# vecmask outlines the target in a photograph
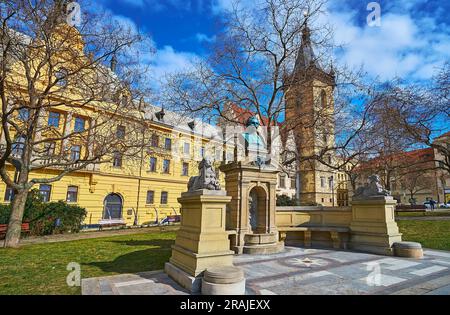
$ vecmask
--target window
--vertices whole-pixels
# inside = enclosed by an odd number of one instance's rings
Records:
[[[116,135],[118,139],[124,139],[125,137],[125,132],[126,130],[125,126],[118,126],[116,131]]]
[[[56,144],[55,142],[47,142],[44,144],[44,148],[46,155],[51,156],[53,156],[55,154],[55,150]]]
[[[190,153],[190,143],[185,142],[184,145],[184,154],[189,155]]]
[[[40,185],[39,192],[41,195],[43,202],[48,202],[50,201],[51,193],[51,188],[53,188],[49,185],[42,185],[44,184]]]
[[[168,204],[168,192],[162,192],[161,195],[161,205],[165,205]]]
[[[325,188],[326,186],[326,178],[324,177],[322,177],[320,178],[321,182],[321,188]]]
[[[200,149],[200,153],[199,151],[200,154],[200,157],[204,158],[205,156],[205,147],[201,147]]]
[[[321,104],[322,108],[323,108],[327,107],[327,95],[324,89],[323,91],[322,89],[321,94]]]
[[[334,185],[334,179],[335,178],[331,177],[329,179],[329,188],[331,188],[332,189]]]
[[[222,159],[222,150],[220,149],[216,149],[215,153],[216,157],[216,159],[215,157],[216,161],[221,161]]]
[[[163,173],[168,174],[170,173],[170,160],[164,160],[163,163]]]
[[[284,189],[285,187],[286,189],[286,176],[284,175],[280,175],[280,188]]]
[[[151,138],[151,146],[154,147],[158,147],[159,145],[159,138],[157,134],[153,134]]]
[[[153,157],[151,157],[150,160],[150,171],[152,172],[156,172],[157,170],[157,158]]]
[[[58,86],[63,87],[67,86],[67,79],[68,73],[66,69],[61,69],[55,73],[56,80],[55,84]]]
[[[78,117],[75,120],[75,124],[74,131],[77,132],[81,132],[85,131],[85,119]]]
[[[23,108],[19,110],[19,119],[22,121],[26,121],[30,118],[29,117],[30,112],[28,108]]]
[[[66,201],[70,203],[76,203],[78,200],[78,187],[74,186],[69,186],[68,188]]]
[[[189,163],[183,163],[182,170],[182,176],[189,176]]]
[[[23,156],[25,147],[26,137],[21,135],[22,136],[18,136],[15,141],[12,145],[12,154],[17,157],[19,157]]]
[[[154,204],[154,196],[155,192],[153,191],[147,191],[146,204]]]
[[[172,139],[168,138],[166,138],[165,141],[165,150],[167,151],[171,151],[172,149]]]
[[[48,126],[49,126],[53,127],[58,128],[60,124],[60,114],[56,112],[50,112],[49,115],[48,122]]]
[[[7,202],[12,202],[13,199],[15,194],[14,189],[10,187],[7,187],[5,193],[4,201]]]
[[[122,167],[122,154],[119,152],[115,152],[114,154],[113,163],[113,167]]]
[[[77,145],[75,145],[71,147],[71,156],[70,154],[71,161],[75,161],[73,162],[80,160],[81,146]]]
[[[291,179],[291,189],[296,189],[296,178],[294,177],[292,178]]]
[[[128,105],[129,98],[127,98],[129,97],[125,95],[123,96],[122,97],[122,106],[125,107]]]

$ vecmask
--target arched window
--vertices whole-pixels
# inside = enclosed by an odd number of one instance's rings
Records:
[[[103,219],[108,220],[118,220],[122,219],[123,202],[121,197],[117,194],[110,194],[105,198],[104,205],[104,210]]]
[[[321,104],[322,108],[326,108],[327,106],[327,95],[324,89],[323,91],[322,89],[321,94]]]

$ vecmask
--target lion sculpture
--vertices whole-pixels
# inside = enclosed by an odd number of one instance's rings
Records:
[[[217,178],[217,175],[213,168],[211,161],[207,160],[208,159],[203,159],[199,166],[199,175],[191,178],[188,184],[188,191],[191,192],[199,190],[221,190],[220,184]]]
[[[369,177],[369,183],[364,186],[357,189],[353,199],[356,200],[370,199],[382,196],[386,197],[387,196],[391,196],[391,192],[383,188],[381,184],[381,180],[379,176],[377,175],[373,175]]]

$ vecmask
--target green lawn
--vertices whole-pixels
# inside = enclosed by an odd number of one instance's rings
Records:
[[[421,243],[425,248],[437,249],[442,250],[446,250],[450,251],[450,221],[399,221],[398,224],[400,228],[401,233],[403,233],[403,240],[408,241],[412,241]]]
[[[399,217],[425,217],[423,216],[430,217],[445,217],[450,216],[450,211],[437,211],[433,212],[400,212],[396,215]]]
[[[86,278],[164,269],[164,263],[170,258],[172,245],[175,239],[175,232],[166,232],[164,233],[151,233],[131,235],[57,243],[53,243],[25,246],[17,250],[7,249],[0,249],[0,295],[5,294],[81,294],[80,288],[69,288],[66,283],[66,278],[69,273],[66,269],[69,262],[78,262],[81,266],[81,277]]]

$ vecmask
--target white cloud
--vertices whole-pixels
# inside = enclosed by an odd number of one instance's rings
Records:
[[[200,57],[194,53],[184,52],[180,52],[176,51],[173,47],[169,46],[165,46],[162,48],[157,50],[156,54],[151,58],[150,62],[150,68],[151,74],[149,75],[159,82],[154,83],[156,84],[164,80],[167,74],[172,74],[192,68],[194,64]]]
[[[211,43],[216,41],[217,37],[215,36],[209,36],[205,34],[201,33],[197,33],[195,36],[196,40],[201,43],[204,42]]]
[[[350,9],[343,11],[331,11],[325,18],[335,27],[335,44],[344,44],[344,50],[337,53],[337,62],[358,68],[361,64],[373,77],[377,76],[384,81],[398,76],[407,79],[418,80],[429,79],[441,64],[450,57],[450,36],[437,24],[435,19],[429,16],[418,16],[406,11],[402,13],[392,13],[386,12],[382,14],[381,27],[370,27],[366,24],[358,25],[357,21],[362,19],[357,12]],[[407,2],[403,0],[404,8],[412,8]]]

